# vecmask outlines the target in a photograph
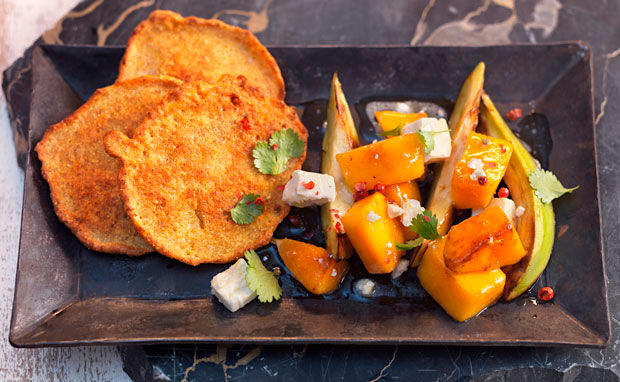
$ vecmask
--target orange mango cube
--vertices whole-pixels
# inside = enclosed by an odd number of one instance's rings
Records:
[[[485,271],[515,264],[523,258],[526,253],[519,236],[510,220],[499,206],[490,206],[477,215],[467,219],[451,228],[447,235],[444,254],[446,266],[453,271],[461,273]]]
[[[455,167],[451,185],[451,195],[454,206],[458,209],[473,209],[487,207],[506,171],[513,149],[512,145],[509,141],[472,132],[468,137],[466,148],[461,158]]]
[[[365,183],[366,189],[371,189],[377,184],[386,185],[405,182],[418,178],[424,174],[424,147],[417,134],[407,134],[367,145],[335,155],[348,188],[354,190],[356,183]]]
[[[462,273],[456,273],[447,268],[444,261],[445,236],[431,243],[423,256],[417,271],[418,278],[422,286],[445,311],[449,315],[457,321],[464,321],[476,315],[481,311],[499,299],[502,294],[506,278],[505,274],[499,269],[482,272]]]
[[[383,132],[393,130],[399,127],[401,128],[410,123],[422,118],[426,118],[427,114],[423,112],[419,113],[400,113],[400,112],[385,110],[387,111],[381,111],[375,112],[375,116]]]
[[[299,241],[290,239],[283,239],[281,240],[275,240],[279,254],[288,270],[290,271],[294,278],[300,282],[309,292],[316,294],[324,294],[332,292],[338,288],[349,268],[348,262],[344,260],[337,261],[329,255],[325,249],[314,245]]]
[[[383,194],[376,192],[371,195],[354,203],[341,220],[348,238],[362,261],[367,271],[372,274],[380,274],[392,272],[405,252],[397,249],[394,243],[404,243],[404,238],[401,227],[396,219],[389,219],[387,211],[387,200]]]

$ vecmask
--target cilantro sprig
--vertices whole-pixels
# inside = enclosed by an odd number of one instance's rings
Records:
[[[230,212],[232,218],[235,223],[244,225],[252,223],[254,219],[261,215],[261,214],[264,209],[264,202],[260,196],[256,194],[251,193],[243,196],[239,202],[236,205]]]
[[[437,230],[438,220],[436,216],[429,210],[424,211],[413,218],[409,227],[411,231],[420,235],[420,237],[425,239],[432,240],[436,239],[440,236]]]
[[[423,143],[424,147],[424,152],[428,155],[435,147],[435,143],[434,136],[437,134],[448,132],[449,130],[445,129],[447,130],[433,131],[423,131],[421,130],[417,132],[418,135],[421,142]]]
[[[274,300],[279,300],[282,294],[282,290],[275,275],[270,271],[265,268],[256,252],[253,250],[248,250],[244,252],[244,256],[248,264],[245,277],[249,289],[257,294],[259,301],[263,303],[268,302],[270,303]]]
[[[386,137],[395,136],[397,136],[401,135],[402,129],[402,124],[399,124],[396,128],[389,130],[381,132],[379,132],[379,135]]]
[[[425,239],[422,237],[415,238],[417,239],[407,241],[404,243],[395,243],[395,247],[400,250],[409,250],[413,249],[422,245]]]
[[[276,175],[282,173],[286,168],[288,160],[294,158],[302,156],[305,149],[303,140],[299,136],[294,130],[289,128],[274,132],[268,142],[263,141],[257,143],[253,150],[254,164],[259,171],[264,174]]]
[[[529,175],[529,181],[537,196],[544,204],[549,203],[553,200],[560,197],[566,193],[570,193],[580,187],[578,186],[571,188],[565,188],[553,173],[549,171],[541,169],[537,169]]]

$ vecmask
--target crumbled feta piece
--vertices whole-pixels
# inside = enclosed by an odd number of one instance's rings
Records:
[[[382,218],[381,217],[381,216],[377,214],[373,211],[372,210],[367,214],[366,219],[370,222],[374,222]]]
[[[522,206],[518,206],[515,211],[515,215],[517,218],[522,216],[525,212],[525,208]]]
[[[411,111],[410,106],[406,103],[402,102],[398,102],[395,107],[396,111],[402,113],[408,113]]]
[[[365,278],[358,280],[355,284],[355,288],[359,294],[365,297],[370,297],[374,294],[376,285],[374,281],[373,281],[369,279]]]
[[[392,248],[393,246],[394,245],[390,242],[386,243],[386,245],[387,248]]]
[[[394,279],[398,278],[404,274],[408,268],[409,264],[409,260],[405,259],[401,259],[398,263],[394,270],[392,271],[391,276]]]
[[[312,205],[320,205],[334,201],[336,193],[334,178],[330,175],[310,172],[300,170],[293,171],[292,177],[287,183],[283,191],[282,200],[292,206],[303,208]]]
[[[337,270],[334,268],[333,268],[331,273],[331,277],[336,277],[337,273]]]
[[[401,221],[404,226],[410,226],[412,219],[421,213],[425,210],[421,205],[419,201],[414,199],[407,199],[402,203],[402,208],[404,211],[401,217]]]
[[[405,210],[396,204],[390,203],[387,209],[388,217],[391,219],[395,218],[402,215],[405,211]]]
[[[417,133],[418,131],[433,132],[437,132],[433,135],[434,147],[429,154],[425,154],[425,163],[431,163],[440,162],[450,157],[452,146],[448,125],[445,119],[429,118],[422,118],[404,126],[400,134]]]
[[[247,266],[245,259],[240,259],[226,270],[214,276],[211,282],[211,293],[216,296],[223,305],[232,312],[235,312],[253,300],[257,295],[249,289],[245,278]]]
[[[489,204],[486,208],[493,206],[497,206],[501,208],[512,223],[514,221],[516,214],[516,208],[515,204],[513,200],[508,198],[493,198]],[[483,208],[481,209],[472,209],[472,216],[478,215],[480,213],[485,209]]]
[[[469,168],[474,170],[470,176],[470,179],[477,181],[480,177],[486,176],[486,173],[484,171],[484,163],[481,159],[477,158],[473,158],[466,164]]]

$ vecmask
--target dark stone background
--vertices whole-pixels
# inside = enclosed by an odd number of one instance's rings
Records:
[[[156,346],[120,348],[126,372],[136,380],[262,380],[266,379],[307,381],[328,380],[485,380],[620,381],[620,271],[619,246],[620,134],[616,122],[620,115],[620,5],[620,1],[550,0],[290,0],[214,0],[209,2],[185,0],[87,0],[76,7],[35,43],[117,45],[125,44],[133,28],[155,8],[172,9],[187,15],[213,17],[252,30],[265,45],[300,44],[304,45],[335,44],[493,45],[498,44],[583,40],[592,45],[594,60],[596,123],[603,224],[613,337],[607,349],[554,348],[501,348],[390,346]],[[3,82],[16,144],[23,148],[22,134],[28,122],[31,48],[5,72]]]

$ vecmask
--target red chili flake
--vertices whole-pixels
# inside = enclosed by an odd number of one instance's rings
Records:
[[[315,184],[313,181],[308,181],[306,182],[302,182],[303,187],[309,190],[314,188]]]
[[[299,227],[303,224],[302,223],[299,217],[295,215],[290,215],[288,218],[289,222],[295,227]]]
[[[337,213],[336,212],[333,216],[337,219],[340,219],[340,215]]]
[[[480,185],[484,185],[486,184],[488,180],[486,176],[482,176],[478,178],[478,182]]]
[[[489,162],[488,164],[487,162],[487,167],[492,168],[496,167],[498,165],[494,162]]]
[[[285,189],[285,185],[278,185],[277,188],[279,191],[283,191]]]
[[[374,188],[375,192],[385,193],[385,186],[383,184],[379,183],[377,183]]]
[[[506,153],[507,150],[506,149],[504,146],[505,145],[500,144],[500,149],[502,153]]]
[[[318,196],[319,195],[319,191],[316,191],[315,196]]]
[[[357,201],[362,199],[368,196],[368,192],[366,191],[359,191],[354,194],[354,200]]]
[[[250,130],[251,127],[249,121],[247,117],[243,117],[243,119],[241,121],[242,126],[245,131]]]
[[[331,231],[332,227],[330,225],[328,228],[327,226],[327,231]]]
[[[498,193],[498,197],[501,198],[507,198],[509,196],[509,192],[508,188],[504,187],[503,187],[499,189]]]
[[[339,212],[339,210],[337,209],[332,209],[334,208],[328,210],[331,212]]]
[[[255,205],[260,205],[264,206],[265,204],[264,199],[260,198],[262,197],[257,197],[254,202]]]
[[[424,221],[426,222],[430,222],[430,217],[426,215],[424,215]]]
[[[388,263],[390,263],[390,258],[388,258],[390,257],[386,258],[385,262]]]
[[[336,231],[339,233],[341,233],[343,230],[341,222],[336,222],[335,227]]]
[[[253,203],[250,199],[247,203],[247,205],[249,205],[253,204]]]
[[[514,121],[522,116],[522,109],[518,108],[513,108],[515,109],[511,109],[506,115],[506,116],[510,121]]]
[[[364,182],[358,182],[360,183],[356,183],[354,187],[355,191],[360,192],[365,191],[366,189],[366,183]]]
[[[278,149],[278,147],[279,147],[277,143],[273,145],[273,149],[274,151]]]
[[[549,301],[553,299],[554,297],[554,292],[552,288],[548,287],[542,287],[538,292],[538,298],[543,301]]]

